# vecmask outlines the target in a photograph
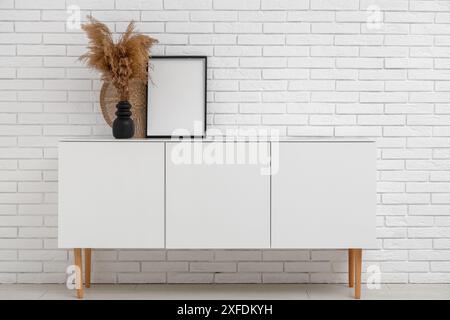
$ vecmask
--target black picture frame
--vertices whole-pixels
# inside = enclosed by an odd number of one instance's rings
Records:
[[[207,123],[207,68],[207,56],[201,55],[179,55],[181,56],[173,55],[151,55],[149,61],[147,68],[148,74],[152,75],[151,74],[151,70],[148,69],[151,65],[151,61],[155,59],[200,59],[204,61],[204,99],[203,103],[204,107],[203,118],[203,130],[202,135],[179,136],[169,135],[148,135],[148,109],[149,105],[148,98],[148,83],[146,88],[147,98],[147,114],[145,132],[146,130],[146,138],[151,139],[169,139],[174,138],[185,139],[204,138],[206,137]]]

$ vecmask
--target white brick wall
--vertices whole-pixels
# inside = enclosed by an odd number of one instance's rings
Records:
[[[9,283],[63,282],[65,267],[72,259],[71,254],[56,247],[57,209],[57,139],[62,136],[102,136],[111,134],[99,112],[99,76],[76,61],[85,50],[86,38],[80,30],[69,30],[66,25],[67,6],[80,6],[82,17],[90,13],[118,32],[123,31],[128,20],[135,19],[140,30],[158,38],[161,42],[153,50],[153,54],[204,54],[209,56],[209,127],[246,129],[257,126],[275,126],[285,135],[312,136],[368,136],[376,138],[379,149],[377,232],[379,249],[365,252],[364,266],[375,264],[382,268],[382,282],[450,283],[450,1],[388,0],[100,0],[0,0],[0,282]],[[344,251],[272,250],[199,250],[194,251],[134,250],[94,250],[94,281],[99,282],[249,282],[346,282],[346,255]],[[370,5],[378,5],[383,22],[381,26],[371,24],[373,12],[366,12]]]

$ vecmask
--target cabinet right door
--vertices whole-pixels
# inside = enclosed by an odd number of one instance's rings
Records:
[[[361,142],[280,142],[277,149],[276,143],[272,144],[271,213],[272,248],[374,248],[376,244],[375,230],[376,208],[376,151],[374,142]]]

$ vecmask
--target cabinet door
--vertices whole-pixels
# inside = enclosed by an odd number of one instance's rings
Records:
[[[270,176],[261,174],[262,165],[248,163],[238,164],[208,164],[201,160],[197,165],[194,153],[198,156],[202,151],[208,152],[214,146],[210,143],[195,142],[186,144],[192,151],[192,163],[178,163],[178,160],[174,160],[181,145],[177,143],[167,143],[166,150],[166,183],[167,189],[166,200],[166,248],[268,248],[270,244]],[[223,148],[230,148],[225,153],[230,157],[232,150],[244,150],[246,154],[255,148],[265,148],[269,151],[267,142],[262,146],[258,143],[216,142],[214,147]]]
[[[68,248],[78,247],[85,248],[164,248],[164,143],[150,142],[92,142],[61,142],[59,148],[59,247]]]
[[[370,248],[375,246],[376,168],[375,170],[376,152],[374,143],[366,142],[283,142],[279,144],[279,171],[272,176],[272,248]],[[274,145],[272,147],[273,157],[276,157]]]

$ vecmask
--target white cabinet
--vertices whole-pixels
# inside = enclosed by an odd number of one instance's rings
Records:
[[[250,150],[269,150],[269,142],[242,143],[228,142],[215,144],[198,142],[184,144],[191,150],[191,163],[184,162],[180,163],[177,157],[181,144],[168,142],[166,148],[166,248],[270,248],[270,176],[262,174],[262,165],[251,163],[232,163],[226,164],[208,163],[208,148],[218,148],[225,152],[233,150],[234,155],[241,151],[248,156]],[[195,157],[200,157],[207,163],[196,163]]]
[[[58,240],[60,248],[164,248],[164,143],[136,142],[69,141],[59,143],[59,216]]]
[[[279,147],[279,171],[272,176],[272,248],[375,248],[375,224],[376,180],[375,161],[376,157],[375,144],[370,142],[280,142]]]
[[[153,140],[95,141],[65,141],[60,143],[59,156],[59,247],[68,248],[270,248],[375,248],[376,158],[375,143],[367,141],[335,141],[227,142],[191,141],[181,143],[168,140]],[[190,161],[182,162],[172,154],[184,143],[191,146]],[[260,161],[260,150],[272,153],[272,162]],[[211,156],[218,152],[224,156],[218,161]],[[239,153],[246,155],[240,158]]]

